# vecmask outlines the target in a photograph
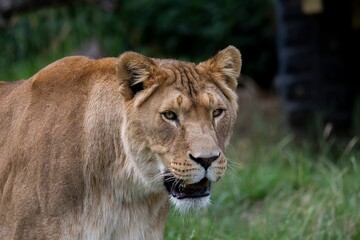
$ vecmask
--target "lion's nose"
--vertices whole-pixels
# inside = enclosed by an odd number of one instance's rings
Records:
[[[213,155],[209,157],[206,156],[206,157],[203,156],[195,157],[191,154],[189,154],[190,159],[191,159],[196,162],[200,164],[206,170],[211,166],[212,162],[213,162],[220,157],[220,153],[215,154],[217,155]]]

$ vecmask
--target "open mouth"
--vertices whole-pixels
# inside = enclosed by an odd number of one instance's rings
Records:
[[[210,195],[211,182],[208,179],[204,178],[200,181],[196,183],[192,184],[185,185],[183,181],[174,177],[172,174],[167,174],[164,178],[164,184],[167,190],[173,197],[177,199],[194,198],[198,198],[205,197]]]

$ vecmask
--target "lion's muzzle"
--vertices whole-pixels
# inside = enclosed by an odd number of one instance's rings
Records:
[[[204,156],[195,157],[191,154],[189,154],[189,158],[199,164],[206,170],[210,167],[212,163],[220,157],[220,153],[217,153],[210,156],[208,156],[202,157]]]

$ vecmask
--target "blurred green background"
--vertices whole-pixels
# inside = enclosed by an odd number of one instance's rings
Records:
[[[271,0],[221,0],[209,1],[203,0],[191,1],[175,0],[171,1],[163,0],[121,1],[117,10],[107,11],[95,5],[87,4],[76,4],[48,7],[13,16],[6,28],[0,28],[0,80],[12,80],[28,77],[46,64],[58,58],[72,54],[90,39],[97,39],[103,51],[103,56],[117,56],[124,51],[129,50],[138,51],[146,55],[155,57],[174,58],[195,61],[202,61],[231,44],[241,49],[244,64],[243,73],[259,81],[261,86],[270,87],[276,68],[275,46],[273,18],[273,6]],[[21,66],[13,69],[8,66]]]

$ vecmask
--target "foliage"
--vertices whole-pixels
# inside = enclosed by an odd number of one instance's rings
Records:
[[[7,66],[25,61],[36,62],[40,59],[42,64],[38,68],[43,67],[43,62],[52,61],[60,57],[71,54],[73,50],[86,40],[94,37],[100,40],[107,56],[115,56],[126,50],[135,50],[154,57],[165,57],[178,58],[198,61],[206,59],[219,50],[231,44],[241,49],[244,61],[243,73],[247,74],[260,81],[260,79],[266,84],[270,84],[275,70],[275,63],[274,32],[272,28],[272,0],[223,0],[207,1],[203,0],[189,1],[175,0],[171,1],[163,0],[128,0],[123,2],[118,11],[112,12],[107,12],[93,6],[75,5],[43,9],[16,17],[8,28],[0,30],[0,65],[3,70]],[[0,73],[0,78],[11,78],[13,73],[8,73]]]

